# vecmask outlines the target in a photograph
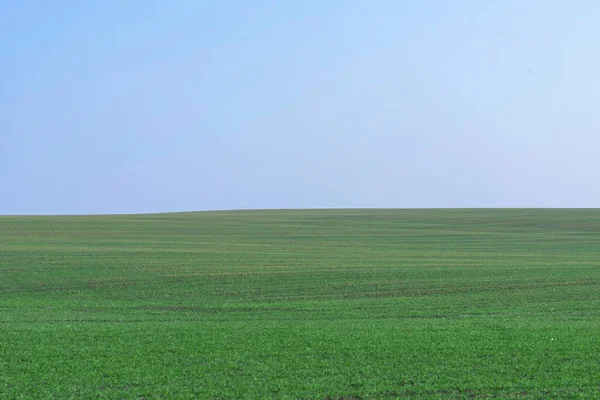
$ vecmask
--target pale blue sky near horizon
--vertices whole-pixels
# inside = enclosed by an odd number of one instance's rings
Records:
[[[600,207],[600,112],[600,50],[600,2],[536,0],[384,1],[283,1],[114,0],[88,1],[0,1],[0,215],[137,213],[249,208],[464,207]]]

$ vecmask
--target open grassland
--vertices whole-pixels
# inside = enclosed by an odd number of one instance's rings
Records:
[[[600,398],[600,210],[455,210],[308,210],[215,212],[120,216],[34,217],[0,217],[0,398],[294,398],[311,399],[338,398]]]

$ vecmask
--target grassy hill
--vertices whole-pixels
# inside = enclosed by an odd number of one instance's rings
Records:
[[[467,398],[485,396],[508,398],[600,398],[600,210],[500,209],[391,210],[356,210],[285,210],[213,212],[112,216],[0,217],[0,398],[306,398]]]

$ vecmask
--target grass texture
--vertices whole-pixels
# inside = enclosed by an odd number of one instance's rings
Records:
[[[600,210],[503,209],[358,210],[285,210],[212,212],[117,216],[0,217],[0,399],[56,398],[157,399],[184,398],[377,399],[410,398],[600,398]]]

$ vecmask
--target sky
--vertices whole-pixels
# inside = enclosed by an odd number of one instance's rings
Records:
[[[0,214],[107,214],[255,208],[600,207],[600,50],[600,3],[596,0],[481,0],[365,1],[311,0],[295,1],[113,0],[91,1],[0,0]]]

